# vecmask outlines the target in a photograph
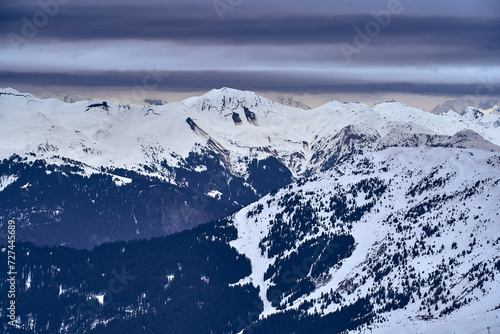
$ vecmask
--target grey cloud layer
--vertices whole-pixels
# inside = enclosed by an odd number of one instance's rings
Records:
[[[319,79],[313,76],[303,75],[293,75],[273,72],[199,71],[175,71],[156,74],[162,78],[157,90],[178,92],[193,91],[201,91],[213,88],[220,88],[226,86],[229,81],[232,88],[245,90],[305,93],[363,93],[367,92],[378,93],[402,93],[409,92],[426,95],[444,95],[457,96],[474,94],[478,88],[486,89],[479,84],[419,84],[408,82],[392,82],[382,83],[332,78],[326,79]],[[112,87],[130,88],[141,84],[147,73],[139,71],[129,72],[84,73],[78,74],[50,73],[21,73],[0,71],[0,85],[8,83],[14,84],[24,84],[28,82],[33,85],[48,86]],[[489,84],[487,89],[492,89],[489,95],[500,95],[500,85]]]
[[[208,7],[201,11],[196,7],[153,8],[134,5],[118,7],[94,6],[60,8],[60,13],[50,20],[49,24],[41,30],[40,37],[68,40],[129,39],[154,40],[164,40],[213,44],[274,44],[303,44],[352,42],[355,33],[353,29],[357,26],[363,29],[368,22],[374,20],[373,15],[335,15],[335,8],[320,15],[299,15],[291,13],[270,17],[264,15],[257,17],[241,15],[237,12],[220,22],[213,8]],[[458,18],[441,16],[427,17],[415,17],[403,13],[392,17],[389,25],[384,28],[377,40],[382,44],[398,43],[407,44],[452,45],[464,44],[465,46],[491,50],[499,48],[500,22],[497,18]],[[23,24],[21,17],[30,18],[34,9],[7,8],[0,15],[2,32],[20,32]]]
[[[455,67],[458,74],[462,67],[489,68],[500,69],[500,1],[494,0],[416,1],[400,0],[402,12],[391,16],[390,23],[350,58],[353,62],[347,63],[339,45],[360,46],[355,43],[355,26],[363,30],[366,24],[375,19],[371,13],[386,9],[388,1],[354,0],[340,1],[317,0],[309,2],[294,0],[243,0],[220,20],[211,1],[191,0],[180,1],[150,0],[139,2],[131,0],[83,1],[74,0],[60,6],[57,12],[29,43],[39,45],[50,42],[50,49],[21,49],[19,54],[9,48],[8,33],[14,33],[22,37],[23,17],[29,21],[40,8],[37,0],[4,3],[0,16],[0,62],[0,84],[4,86],[25,83],[44,85],[131,87],[141,82],[144,73],[137,70],[158,64],[158,56],[166,58],[161,68],[170,73],[170,79],[161,84],[161,89],[183,91],[207,90],[214,87],[229,86],[242,89],[305,92],[404,92],[457,95],[474,93],[478,76],[467,74],[461,78],[472,78],[470,83],[457,83],[456,77],[442,78],[441,83],[436,82],[440,67]],[[437,67],[436,76],[426,84],[402,71],[398,81],[395,76],[383,77],[378,82],[366,80],[363,68],[376,66],[396,69],[410,66]],[[335,77],[327,78],[317,70],[324,68],[326,72],[342,67],[358,69],[356,76],[348,79]],[[84,48],[95,48],[91,60],[60,59],[60,55],[76,50],[85,52]],[[145,46],[143,41],[158,42],[158,47],[144,50],[137,61],[137,49]],[[113,46],[121,43],[127,47],[120,47],[120,62],[110,60],[109,54],[119,50]],[[116,63],[122,63],[125,71],[97,72],[103,68],[116,69]],[[56,71],[51,62],[59,66]],[[109,43],[109,50],[102,44]],[[169,44],[168,50],[161,46]]]

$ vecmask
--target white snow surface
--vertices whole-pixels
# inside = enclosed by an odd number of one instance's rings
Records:
[[[296,177],[309,170],[314,170],[321,161],[316,158],[322,155],[319,150],[327,146],[332,137],[347,126],[353,126],[356,132],[384,138],[386,142],[397,142],[401,135],[410,136],[415,133],[452,136],[463,130],[472,130],[495,145],[500,145],[499,116],[492,114],[476,119],[453,112],[436,115],[395,102],[378,104],[372,108],[363,104],[330,102],[316,109],[304,110],[285,106],[266,99],[252,92],[224,88],[211,91],[202,96],[160,106],[147,106],[109,103],[109,108],[89,106],[103,101],[82,101],[67,103],[54,99],[42,99],[9,88],[0,90],[0,158],[9,158],[13,153],[29,159],[44,159],[51,163],[60,164],[62,156],[86,164],[89,173],[97,172],[100,167],[123,168],[148,174],[144,166],[152,166],[159,172],[161,177],[172,182],[174,178],[162,165],[163,160],[170,166],[178,166],[181,160],[197,147],[206,147],[209,138],[218,143],[227,155],[231,171],[240,176],[246,175],[248,161],[254,158],[262,159],[271,155],[276,157],[286,165]],[[187,122],[188,117],[200,128],[193,132]],[[246,119],[245,108],[255,114],[256,120]],[[233,113],[237,113],[242,123],[236,124],[233,119]],[[193,170],[204,171],[204,166],[195,166]]]
[[[10,185],[16,181],[17,181],[18,177],[14,175],[1,175],[0,178],[0,191],[2,191]]]
[[[279,311],[267,300],[266,292],[272,282],[263,278],[267,268],[277,260],[277,256],[268,258],[258,245],[270,230],[269,220],[283,210],[278,199],[288,193],[301,192],[313,204],[318,220],[317,231],[301,236],[284,257],[309,239],[325,232],[348,233],[354,237],[356,244],[352,254],[333,267],[312,292],[297,299],[287,308],[297,308],[307,300],[314,304],[308,311],[323,307],[324,314],[335,312],[342,304],[326,303],[319,297],[332,289],[343,296],[342,305],[348,305],[375,288],[392,283],[397,291],[409,271],[426,280],[443,261],[457,260],[452,268],[446,268],[446,287],[454,297],[438,303],[438,310],[429,311],[438,318],[434,323],[407,319],[427,312],[420,308],[429,300],[415,295],[405,308],[383,313],[384,319],[359,330],[363,333],[446,333],[463,328],[472,333],[489,327],[499,329],[498,313],[500,282],[497,277],[481,283],[483,287],[474,287],[479,278],[469,273],[477,265],[489,273],[500,256],[500,160],[498,147],[500,143],[500,115],[495,113],[481,116],[471,110],[461,114],[451,111],[437,115],[396,102],[382,103],[372,107],[363,104],[332,101],[318,108],[306,110],[289,107],[268,100],[254,93],[226,88],[213,90],[202,96],[160,106],[144,106],[109,103],[109,108],[89,106],[103,101],[82,101],[67,103],[54,99],[42,99],[8,88],[0,91],[0,158],[5,159],[17,154],[30,160],[43,159],[52,164],[64,164],[63,157],[84,163],[85,175],[100,172],[101,167],[122,168],[148,174],[146,166],[153,166],[164,180],[174,183],[174,176],[161,163],[176,167],[192,152],[208,146],[209,140],[218,144],[221,154],[227,154],[230,170],[237,175],[246,176],[248,160],[276,156],[298,178],[310,171],[318,171],[330,151],[349,152],[349,137],[363,134],[373,140],[362,147],[364,154],[345,161],[305,182],[293,184],[248,206],[234,215],[233,220],[239,237],[230,244],[251,260],[252,274],[239,283],[249,282],[260,288],[260,296],[264,303],[263,318]],[[330,222],[331,212],[321,211],[332,196],[367,178],[379,178],[388,187],[371,209],[349,228],[344,222]],[[432,136],[453,136],[460,133],[470,136],[474,133],[492,145],[487,147],[474,136],[474,147],[484,149],[432,148],[426,147],[381,149],[417,135]],[[420,253],[376,283],[369,274],[371,262],[397,254],[396,242],[405,243],[409,249],[418,243]],[[404,217],[435,196],[449,196],[440,205],[423,207],[424,213],[412,224]],[[443,317],[438,314],[454,300],[471,300]],[[17,180],[15,175],[0,175],[0,192]],[[422,236],[424,226],[439,226],[439,235]],[[410,189],[418,189],[419,179],[422,184],[431,179],[430,188],[408,196]],[[363,193],[349,197],[359,205],[368,203]],[[113,175],[116,185],[130,183],[130,179]],[[262,212],[248,219],[247,213],[262,204]],[[393,217],[398,218],[407,229],[398,230]],[[199,165],[192,169],[203,173],[207,166]],[[194,131],[187,122],[188,117],[197,125]],[[250,110],[256,118],[247,117],[245,109]],[[235,112],[242,122],[234,122]],[[374,302],[376,310],[384,307]],[[425,285],[422,292],[431,291]],[[346,137],[338,137],[343,130]],[[475,245],[469,246],[474,237]]]
[[[242,280],[238,284],[251,283],[260,289],[260,297],[264,303],[263,318],[277,312],[265,295],[271,284],[271,279],[264,280],[264,274],[280,255],[269,258],[259,245],[270,230],[270,220],[285,209],[279,203],[286,194],[301,194],[304,198],[301,202],[310,202],[318,218],[317,226],[320,230],[301,235],[283,257],[295,250],[305,241],[326,231],[351,234],[355,240],[355,248],[352,254],[330,269],[329,273],[320,280],[315,281],[316,289],[295,301],[285,309],[297,308],[305,301],[313,302],[308,313],[323,309],[324,315],[333,312],[382,287],[392,287],[395,291],[404,292],[403,281],[420,285],[422,292],[435,292],[428,282],[435,280],[436,273],[441,273],[444,290],[449,290],[449,295],[435,304],[427,297],[418,296],[414,290],[411,294],[412,300],[404,308],[382,312],[384,319],[350,333],[479,333],[489,327],[500,330],[500,307],[498,271],[492,276],[488,276],[500,257],[500,153],[475,150],[424,147],[420,148],[391,148],[357,157],[305,182],[298,182],[280,190],[274,195],[268,195],[235,214],[232,220],[239,237],[230,244],[251,260],[252,274]],[[383,181],[387,188],[380,196],[374,196],[375,205],[349,228],[345,222],[337,221],[334,225],[329,219],[333,213],[320,209],[328,206],[329,198],[363,180],[375,178]],[[379,260],[383,267],[404,248],[411,252],[415,244],[420,254],[406,257],[407,263],[396,266],[376,283],[370,271]],[[332,290],[344,297],[341,304],[327,303],[320,297]],[[469,298],[469,302],[443,316],[439,313],[456,301],[463,301]],[[431,321],[417,320],[416,316],[429,314],[436,318]],[[420,207],[425,211],[414,220],[408,217]],[[381,311],[385,304],[371,300],[376,310]],[[364,194],[358,194],[357,206],[365,204]],[[263,208],[259,214],[249,216],[259,205]],[[438,229],[427,236],[424,231],[427,227]],[[474,275],[476,268],[481,268],[482,273]],[[403,228],[398,228],[395,217]],[[283,223],[289,217],[285,213]],[[427,310],[429,303],[433,309]]]

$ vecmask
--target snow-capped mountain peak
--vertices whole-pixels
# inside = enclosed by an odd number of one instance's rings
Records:
[[[197,192],[231,208],[238,207],[294,180],[313,175],[319,171],[327,171],[356,156],[379,151],[389,147],[415,147],[424,146],[469,148],[500,152],[500,115],[490,114],[477,119],[451,112],[436,115],[395,102],[384,103],[371,107],[365,104],[332,101],[318,108],[306,110],[289,107],[269,100],[253,92],[222,88],[179,102],[156,106],[119,104],[105,101],[81,101],[69,103],[54,99],[41,99],[9,89],[0,90],[0,157],[6,161],[16,155],[30,164],[41,161],[45,166],[66,165],[74,167],[74,174],[88,177],[112,174],[113,181],[119,176],[129,178],[125,173],[130,172],[166,183],[184,190],[198,187]],[[4,191],[19,186],[11,182]],[[5,177],[19,175],[7,172]]]
[[[247,91],[243,91],[225,87],[220,89],[214,89],[199,97],[194,97],[181,101],[190,108],[194,108],[203,111],[209,111],[214,110],[219,112],[228,111],[244,111],[243,107],[248,109],[257,107],[266,108],[272,108],[276,103],[261,96],[253,92]]]
[[[54,99],[43,100],[9,89],[0,90],[0,116],[3,120],[0,129],[8,134],[0,148],[7,151],[1,155],[34,153],[45,159],[52,159],[53,155],[64,156],[96,167],[103,166],[116,167],[135,166],[137,170],[146,172],[144,165],[155,165],[154,170],[164,170],[158,166],[164,158],[169,165],[178,165],[198,144],[223,156],[232,171],[241,176],[247,175],[248,162],[255,158],[259,160],[272,156],[280,161],[297,177],[342,159],[342,155],[352,149],[356,152],[373,151],[389,146],[412,146],[424,144],[438,146],[442,143],[454,145],[448,138],[464,130],[472,130],[490,144],[477,142],[475,147],[490,148],[491,144],[500,145],[500,135],[498,130],[500,115],[491,114],[477,119],[477,109],[472,109],[463,115],[452,112],[436,115],[395,102],[377,104],[372,108],[362,103],[344,103],[332,101],[316,109],[304,110],[281,105],[252,92],[223,88],[213,90],[199,97],[193,97],[180,102],[159,106],[139,106],[110,103],[103,101],[81,101],[70,104]],[[158,155],[153,161],[147,150],[154,150]],[[466,138],[461,137],[461,147],[467,147]],[[40,120],[35,124],[29,121],[33,117]],[[42,147],[54,147],[52,151]]]
[[[269,328],[297,323],[312,327],[297,332],[309,334],[318,323],[329,331],[342,317],[344,329],[363,333],[442,332],[427,319],[456,323],[464,314],[468,332],[479,332],[477,317],[499,327],[498,278],[500,270],[499,245],[500,115],[484,115],[476,108],[433,114],[396,102],[381,103],[371,107],[365,104],[332,101],[316,109],[303,110],[277,104],[252,92],[224,88],[168,105],[143,106],[94,101],[80,101],[70,104],[54,99],[41,99],[9,89],[0,90],[0,224],[14,219],[20,239],[35,243],[87,248],[109,241],[145,238],[175,233],[212,220],[209,228],[202,227],[193,238],[212,248],[205,241],[229,248],[246,269],[220,286],[254,292],[256,314],[238,322],[239,331],[263,333],[276,332]],[[176,274],[166,272],[167,283],[146,293],[163,306],[150,308],[144,289],[127,310],[137,303],[144,314],[154,314],[171,300],[166,294]],[[209,285],[217,276],[199,271],[195,282]],[[214,256],[200,252],[209,269],[219,268],[210,261]],[[176,259],[172,264],[181,275],[182,267]],[[196,299],[196,309],[203,308],[203,301]],[[55,285],[61,291],[70,287]],[[295,331],[279,327],[282,332]],[[101,296],[82,290],[87,295]]]

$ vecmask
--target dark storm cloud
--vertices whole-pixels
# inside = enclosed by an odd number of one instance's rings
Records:
[[[404,93],[409,92],[426,95],[442,95],[457,96],[474,94],[479,85],[475,84],[419,84],[408,82],[395,82],[381,83],[334,78],[322,79],[308,75],[295,75],[276,72],[201,71],[175,71],[156,74],[162,78],[161,83],[155,90],[160,90],[176,92],[203,91],[228,86],[232,88],[244,90],[307,93],[367,93]],[[140,85],[148,74],[144,72],[119,72],[111,71],[107,72],[70,74],[56,73],[30,73],[0,72],[0,86],[7,86],[7,82],[13,85],[30,83],[31,85],[48,86],[129,88]],[[500,85],[492,86],[493,90],[492,95],[500,95]]]
[[[322,13],[310,13],[299,15],[291,10],[270,17],[264,14],[257,16],[248,14],[243,9],[229,14],[225,20],[220,21],[210,1],[202,3],[131,5],[114,6],[109,5],[94,5],[59,7],[58,14],[50,18],[48,24],[39,30],[37,38],[42,39],[47,38],[65,41],[130,40],[172,41],[177,43],[203,45],[207,47],[225,45],[255,45],[256,49],[263,45],[279,46],[324,45],[339,45],[343,43],[355,46],[356,27],[365,32],[366,24],[375,20],[374,15],[333,15],[337,9],[333,6]],[[402,63],[417,62],[497,62],[500,45],[500,20],[496,18],[407,16],[404,11],[400,14],[391,16],[389,25],[381,28],[379,34],[370,40],[370,50],[357,56],[357,61]],[[11,32],[22,37],[23,17],[31,21],[37,7],[15,6],[9,5],[0,14],[0,27],[5,36]],[[329,61],[339,54],[317,52],[310,55],[310,59],[323,58]]]
[[[0,87],[27,84],[42,86],[95,87],[133,87],[141,84],[145,73],[136,70],[156,65],[169,72],[169,78],[157,88],[167,91],[199,91],[224,86],[252,90],[309,93],[336,92],[409,92],[421,94],[444,94],[451,95],[474,94],[480,71],[485,70],[496,81],[499,68],[500,34],[500,0],[422,0],[418,1],[400,0],[401,10],[390,16],[390,22],[384,26],[361,47],[359,31],[366,33],[369,24],[377,21],[373,14],[387,10],[390,1],[356,0],[314,0],[306,2],[301,0],[219,0],[234,5],[221,17],[214,8],[214,0],[105,0],[24,0],[2,4],[0,15]],[[56,12],[28,38],[23,33],[42,9],[40,3],[60,3]],[[345,46],[356,48],[354,52],[346,56]],[[339,77],[343,69],[352,71]],[[18,35],[25,40],[11,41]]]
[[[68,40],[99,40],[103,39],[116,40],[124,39],[165,40],[180,42],[201,42],[209,44],[229,44],[233,45],[246,44],[304,44],[352,42],[355,34],[354,27],[358,26],[363,30],[367,23],[374,20],[373,15],[335,15],[335,8],[322,14],[314,14],[300,15],[296,13],[286,13],[270,17],[265,15],[255,16],[248,16],[238,12],[220,21],[208,1],[208,7],[190,5],[153,7],[134,5],[116,7],[104,6],[87,6],[62,8],[40,32],[40,37]],[[429,17],[412,17],[404,13],[393,15],[388,26],[383,28],[377,39],[385,43],[448,45],[464,44],[468,47],[498,49],[500,36],[500,21],[496,18],[458,18],[441,16]],[[20,33],[23,25],[22,17],[30,18],[33,13],[33,8],[6,7],[0,14],[2,32]]]

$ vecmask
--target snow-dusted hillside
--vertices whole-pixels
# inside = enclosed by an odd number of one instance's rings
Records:
[[[262,198],[228,217],[179,233],[150,240],[108,243],[89,250],[79,250],[63,247],[40,247],[25,243],[16,245],[19,284],[18,323],[28,333],[159,333],[167,329],[176,333],[281,333],[285,334],[378,333],[487,333],[488,326],[494,334],[500,329],[500,302],[498,298],[500,267],[500,153],[469,149],[420,147],[416,148],[393,148],[351,157],[328,171],[295,182]],[[19,181],[5,177],[1,183],[7,186],[2,193]],[[8,318],[2,316],[1,328],[7,328]],[[46,173],[40,165],[34,165],[39,175]],[[111,196],[105,192],[100,192],[97,198]],[[7,307],[0,298],[0,311]],[[98,186],[114,184],[111,180]],[[3,280],[9,279],[5,271]]]
[[[42,99],[10,89],[0,89],[0,175],[1,181],[0,196],[5,204],[0,209],[0,224],[7,223],[6,216],[17,220],[21,235],[34,242],[89,247],[105,241],[122,240],[173,233],[224,216],[293,181],[329,170],[354,156],[382,150],[388,147],[418,147],[422,146],[472,148],[487,151],[500,151],[500,115],[492,114],[486,115],[470,110],[459,114],[452,111],[436,115],[395,102],[379,104],[373,107],[361,104],[332,101],[316,109],[306,110],[289,107],[266,99],[252,92],[223,88],[179,102],[155,106],[126,105],[99,101],[79,101],[71,104],[54,99]],[[69,224],[75,224],[80,230],[76,233]]]
[[[256,94],[225,88],[176,103],[154,106],[136,106],[84,100],[70,104],[54,99],[43,100],[9,89],[0,90],[0,227],[15,219],[17,238],[43,244],[90,248],[103,242],[175,234],[165,239],[104,245],[88,252],[54,247],[59,262],[50,263],[49,249],[26,245],[22,278],[30,277],[24,292],[34,298],[41,293],[58,307],[57,313],[25,299],[23,318],[44,332],[64,331],[70,324],[99,332],[113,327],[119,333],[131,323],[153,334],[157,321],[183,329],[188,318],[206,331],[256,333],[326,333],[348,331],[355,333],[431,333],[478,332],[500,328],[500,282],[500,114],[485,115],[472,107],[436,115],[395,102],[370,106],[333,101],[313,110],[296,109],[273,102]],[[106,285],[105,271],[123,260],[139,278],[101,314],[93,313],[88,320],[73,314],[80,300],[93,300]],[[209,224],[179,234],[175,233],[212,220]],[[134,258],[127,253],[129,248],[139,250]],[[76,253],[83,260],[73,262]],[[181,311],[188,304],[188,314]]]
[[[62,157],[85,163],[92,169],[103,167],[132,169],[148,175],[151,167],[161,178],[174,182],[175,177],[161,164],[164,160],[169,166],[183,166],[189,153],[204,147],[222,156],[229,169],[238,176],[248,175],[248,160],[275,156],[297,176],[316,170],[328,161],[333,162],[342,157],[347,149],[367,151],[376,150],[389,146],[416,146],[424,144],[483,148],[488,150],[497,149],[500,144],[499,115],[474,116],[452,112],[436,115],[398,103],[383,103],[371,108],[364,104],[331,102],[312,110],[303,110],[280,105],[251,92],[223,88],[176,103],[159,106],[139,106],[108,103],[107,107],[96,101],[81,101],[70,104],[54,99],[41,100],[11,89],[0,89],[0,157],[6,158],[15,153],[22,156],[33,152],[37,157],[56,162]],[[453,137],[466,129],[480,134],[469,142],[465,139],[456,144]],[[340,150],[333,155],[328,149]]]
[[[362,305],[358,319],[361,323],[351,333],[473,333],[486,330],[486,326],[500,330],[500,280],[500,154],[475,150],[424,147],[420,148],[393,148],[352,158],[324,173],[288,186],[265,197],[234,215],[231,224],[237,228],[239,237],[230,244],[252,261],[252,274],[239,283],[251,283],[260,289],[260,297],[264,303],[260,323],[249,323],[254,333],[266,332],[267,324],[279,320],[278,313],[287,311],[299,317],[318,313],[324,317],[350,305]]]

